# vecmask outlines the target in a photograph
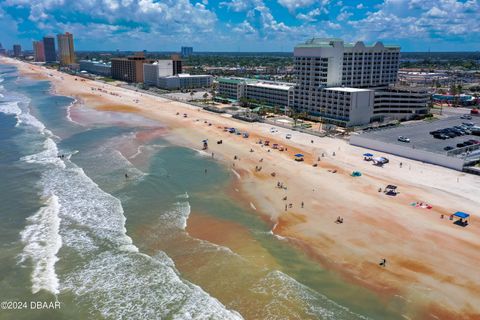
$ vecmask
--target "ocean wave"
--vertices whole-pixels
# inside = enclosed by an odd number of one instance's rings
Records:
[[[58,157],[58,153],[59,155],[57,144],[50,138],[46,138],[43,145],[44,150],[38,153],[21,157],[20,160],[28,163],[47,164],[52,164],[65,169],[65,162]]]
[[[170,258],[164,254],[157,255],[153,258],[143,254],[136,254],[108,251],[100,254],[82,268],[68,276],[62,289],[71,291],[82,299],[88,296],[93,305],[93,310],[98,310],[102,316],[109,319],[243,319],[237,312],[228,310],[216,299],[211,297],[199,287],[181,279]]]
[[[353,312],[347,308],[338,304],[327,297],[319,293],[300,283],[291,277],[280,271],[275,270],[270,272],[253,286],[252,291],[258,293],[268,295],[273,297],[271,302],[266,307],[265,312],[268,316],[266,318],[273,319],[280,309],[285,309],[285,312],[289,313],[289,306],[294,300],[304,304],[306,312],[313,317],[328,320],[334,320],[341,319],[345,320],[356,319],[368,320],[369,318]]]
[[[59,233],[60,223],[59,213],[60,209],[58,198],[56,195],[51,195],[47,200],[44,207],[40,208],[35,214],[27,219],[28,224],[25,229],[21,232],[21,238],[25,246],[21,255],[21,262],[31,259],[33,266],[33,270],[31,275],[32,287],[32,293],[36,293],[41,290],[45,290],[55,294],[59,294],[59,283],[58,278],[55,272],[55,263],[58,261],[57,254],[62,245],[62,240]]]
[[[0,113],[3,113],[7,115],[13,115],[15,116],[17,121],[17,126],[19,122],[19,117],[22,112],[22,111],[19,106],[19,102],[17,101],[10,101],[8,102],[4,102],[0,103]]]
[[[191,208],[188,200],[183,202],[178,202],[174,204],[174,208],[170,209],[163,213],[161,215],[159,219],[165,227],[170,228],[174,228],[178,229],[185,230],[187,226],[187,221],[189,216],[191,212]]]

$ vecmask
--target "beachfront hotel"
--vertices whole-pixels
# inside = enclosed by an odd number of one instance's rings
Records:
[[[73,36],[71,33],[67,32],[64,34],[58,34],[57,37],[59,52],[59,60],[61,65],[66,66],[70,65],[75,63],[75,54],[74,49]]]
[[[143,52],[139,52],[134,55],[126,58],[111,58],[111,74],[112,78],[123,81],[136,83],[140,83],[144,82],[144,71],[143,64],[150,64],[154,62],[154,60],[146,59]]]
[[[360,41],[354,44],[346,43],[341,39],[323,38],[314,38],[294,47],[294,64],[296,80],[292,105],[298,112],[306,112],[309,118],[347,127],[365,125],[372,121],[391,119],[408,119],[428,112],[428,91],[419,89],[395,88],[399,65],[400,47],[385,45],[379,42],[369,46]],[[356,100],[360,97],[374,97],[374,99],[364,98]]]

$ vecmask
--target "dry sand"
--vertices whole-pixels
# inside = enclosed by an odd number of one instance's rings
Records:
[[[209,153],[213,152],[216,158],[232,168],[237,176],[243,201],[249,201],[259,214],[271,221],[274,233],[287,239],[325,266],[336,270],[349,280],[386,295],[400,295],[410,302],[421,306],[423,319],[480,319],[480,199],[480,177],[390,155],[390,162],[383,169],[361,159],[365,149],[352,146],[340,139],[319,138],[281,128],[272,134],[269,125],[257,123],[250,124],[221,115],[210,113],[189,105],[97,82],[86,80],[41,67],[7,60],[17,65],[22,72],[37,79],[46,79],[52,81],[56,93],[73,97],[86,106],[109,111],[134,112],[167,125],[172,136],[186,146],[197,149],[202,147],[201,140],[209,139]],[[472,214],[471,225],[465,228],[454,225],[447,217],[457,210]],[[378,188],[383,188],[388,184],[396,184],[401,193],[394,198],[378,192]],[[259,138],[288,147],[288,151],[281,152],[255,143]],[[251,134],[247,139],[223,131],[224,126],[238,128]],[[433,206],[431,210],[409,206],[415,201],[426,202]],[[304,163],[293,161],[293,154],[299,152],[306,154]],[[354,170],[359,170],[364,175],[354,178],[349,175]],[[381,258],[387,258],[387,266],[383,268],[378,265]],[[323,152],[324,156],[316,167],[311,166]],[[344,224],[334,223],[338,215],[344,218]],[[287,189],[276,188],[277,181],[283,182]],[[286,133],[292,133],[293,139],[285,139]],[[229,239],[218,239],[224,245]],[[257,172],[254,166],[261,166],[262,170]],[[294,206],[285,210],[285,203]],[[214,141],[221,140],[224,144],[218,145]]]

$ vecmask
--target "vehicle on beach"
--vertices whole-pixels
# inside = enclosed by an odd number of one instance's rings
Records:
[[[286,139],[291,139],[292,137],[292,135],[290,134],[286,134]]]
[[[404,136],[399,136],[398,139],[398,141],[408,143],[410,142],[410,139]]]
[[[274,133],[278,132],[278,129],[272,127],[271,129],[270,127],[270,133]]]

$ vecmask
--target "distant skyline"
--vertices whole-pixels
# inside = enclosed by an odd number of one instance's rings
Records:
[[[368,43],[382,41],[386,44],[399,44],[403,51],[480,51],[480,20],[478,16],[480,9],[480,0],[371,0],[367,1],[327,0],[200,0],[196,1],[182,0],[75,0],[0,0],[0,42],[10,50],[15,42],[21,44],[23,49],[32,49],[32,40],[39,40],[45,35],[69,32],[74,34],[77,50],[120,50],[179,51],[181,46],[193,46],[195,51],[261,51],[292,52],[295,45],[312,37],[335,37],[350,41],[364,41]]]

